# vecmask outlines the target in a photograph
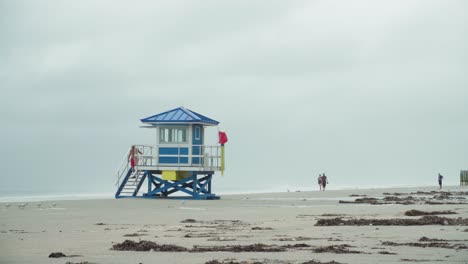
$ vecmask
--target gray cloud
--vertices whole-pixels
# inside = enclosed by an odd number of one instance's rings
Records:
[[[324,172],[330,175],[331,186],[433,184],[439,171],[446,174],[448,183],[457,184],[457,172],[466,165],[468,135],[467,78],[467,71],[468,22],[464,12],[468,5],[463,1],[315,1],[195,2],[191,1],[143,2],[109,1],[49,2],[5,1],[0,4],[0,77],[2,122],[0,160],[3,184],[0,191],[113,191],[114,171],[128,147],[135,143],[153,143],[153,132],[139,127],[139,119],[182,105],[221,121],[229,136],[226,176],[215,180],[215,191],[267,190],[293,188],[314,188],[316,174]],[[215,142],[215,131],[210,131],[211,141]],[[19,169],[24,176],[15,177]]]

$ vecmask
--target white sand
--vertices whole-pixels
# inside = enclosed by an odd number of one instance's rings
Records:
[[[426,260],[418,263],[468,263],[468,250],[403,246],[383,246],[381,241],[403,242],[417,242],[422,237],[461,241],[448,243],[461,243],[468,246],[468,226],[329,226],[325,227],[313,226],[319,218],[327,218],[321,214],[341,214],[347,217],[364,218],[419,218],[404,216],[404,212],[413,209],[428,211],[452,210],[459,214],[440,216],[468,218],[468,205],[374,205],[338,204],[339,199],[353,200],[350,193],[382,198],[384,192],[405,192],[437,190],[428,188],[413,188],[409,189],[381,189],[311,192],[300,192],[222,196],[221,200],[209,201],[134,199],[112,199],[69,201],[56,201],[21,203],[0,203],[0,263],[65,263],[69,261],[75,263],[87,261],[93,263],[204,263],[212,259],[223,260],[230,258],[236,261],[253,260],[268,261],[275,263],[300,263],[314,259],[322,262],[335,261],[342,263],[402,263],[401,259]],[[195,245],[246,245],[258,243],[282,245],[300,243],[305,243],[314,247],[319,246],[347,244],[353,246],[350,250],[358,250],[369,254],[349,254],[313,253],[311,249],[293,249],[285,252],[269,253],[244,252],[240,253],[226,252],[195,253],[111,251],[112,244],[122,242],[126,239],[135,240],[148,240],[163,244],[172,244],[191,248]],[[213,220],[238,220],[242,222],[227,222],[231,227],[224,230],[210,228]],[[68,255],[82,255],[77,257],[53,259],[47,256],[53,252],[62,252]],[[293,238],[301,236],[311,238],[306,241],[279,241],[280,238]],[[187,218],[207,223],[186,224],[180,222]],[[443,191],[468,191],[467,188],[451,187]],[[398,255],[382,255],[379,251],[394,252]],[[133,233],[144,234],[139,237],[123,237]],[[252,227],[272,228],[270,230],[252,230]],[[196,237],[184,237],[188,234]],[[210,241],[217,238],[222,241]]]

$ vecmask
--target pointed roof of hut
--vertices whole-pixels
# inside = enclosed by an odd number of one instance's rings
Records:
[[[200,124],[210,126],[218,125],[219,123],[218,121],[211,119],[205,116],[191,110],[187,109],[183,107],[179,107],[174,109],[158,114],[145,118],[139,120],[143,123],[152,125],[167,124]]]

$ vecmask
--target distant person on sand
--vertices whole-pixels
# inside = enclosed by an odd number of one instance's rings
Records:
[[[326,187],[326,186],[328,183],[327,175],[326,177],[324,172],[321,178],[321,181],[323,189],[324,192]]]
[[[321,174],[319,174],[318,178],[317,181],[318,179],[318,184],[320,188],[320,192],[322,189],[322,178]]]
[[[442,182],[444,177],[439,173],[438,176],[439,189],[443,188],[442,187]]]
[[[143,154],[140,150],[133,145],[132,146],[129,153],[128,160],[128,162],[129,160],[131,165],[132,171],[133,172],[135,171],[134,166],[138,164],[138,159],[137,155],[139,154]]]

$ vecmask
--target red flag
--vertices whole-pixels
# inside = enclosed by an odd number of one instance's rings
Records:
[[[224,132],[219,131],[218,134],[219,132],[219,143],[222,145],[224,145],[228,140],[226,133]]]

